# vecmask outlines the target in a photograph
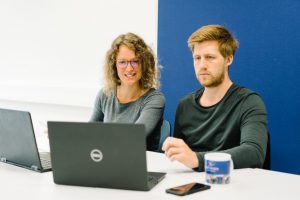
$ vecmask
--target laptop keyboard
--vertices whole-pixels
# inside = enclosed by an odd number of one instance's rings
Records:
[[[156,179],[156,177],[152,176],[148,176],[148,181],[153,181],[151,180]]]
[[[42,153],[38,153],[40,154],[41,164],[44,170],[45,169],[50,169],[52,165],[51,163],[50,152],[40,152]]]
[[[155,185],[159,182],[159,179],[157,177],[153,176],[148,176],[148,184]]]
[[[157,183],[163,178],[165,173],[153,172],[148,172],[148,182],[152,182]]]

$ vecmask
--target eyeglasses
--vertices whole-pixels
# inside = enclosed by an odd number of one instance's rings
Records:
[[[133,68],[138,68],[139,66],[139,60],[135,60],[137,59],[133,60],[129,60],[131,61],[123,60],[117,60],[117,66],[121,68],[126,68],[128,65],[129,62],[130,64]]]

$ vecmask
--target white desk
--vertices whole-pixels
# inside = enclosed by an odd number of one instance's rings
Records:
[[[212,189],[182,197],[165,193],[165,189],[171,187],[191,182],[204,182],[204,173],[195,172],[176,162],[173,163],[167,160],[163,154],[148,152],[148,167],[149,171],[158,171],[167,172],[165,179],[156,186],[149,192],[134,191],[100,188],[95,188],[72,186],[57,185],[53,183],[52,172],[40,173],[35,172],[3,163],[0,164],[0,198],[6,200],[26,199],[31,200],[69,200],[114,200],[118,199],[127,200],[146,200],[151,199],[155,200],[180,199],[199,200],[212,199],[221,200],[225,199],[236,200],[254,200],[259,199],[286,200],[300,200],[300,176],[296,175],[258,169],[251,169],[233,170],[231,183],[227,185],[212,185]]]

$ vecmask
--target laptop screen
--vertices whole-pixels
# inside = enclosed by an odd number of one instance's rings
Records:
[[[13,164],[19,166],[39,171],[41,169],[41,165],[34,132],[30,113],[26,111],[22,111],[5,109],[0,109],[0,153],[1,161]]]
[[[51,154],[54,182],[60,184],[87,186],[115,188],[143,190],[149,190],[147,181],[148,175],[146,163],[146,139],[145,126],[141,124],[102,123],[92,122],[88,123],[78,122],[48,122],[49,137]]]

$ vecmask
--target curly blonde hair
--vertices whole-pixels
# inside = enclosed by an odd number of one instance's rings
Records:
[[[117,86],[121,84],[120,78],[118,77],[116,63],[116,58],[119,52],[120,45],[124,45],[131,50],[134,51],[141,65],[142,73],[142,77],[139,82],[141,89],[148,89],[152,88],[159,89],[160,84],[159,81],[159,77],[160,73],[157,64],[156,59],[152,50],[144,41],[143,39],[135,34],[131,33],[122,34],[117,37],[113,42],[110,49],[107,51],[105,60],[104,69],[104,85],[103,90],[106,95],[110,95],[116,90]]]

